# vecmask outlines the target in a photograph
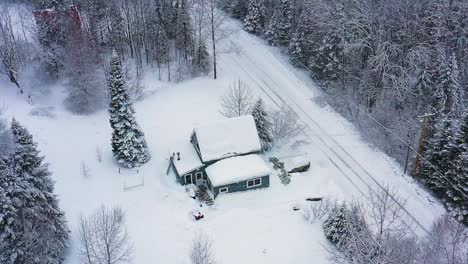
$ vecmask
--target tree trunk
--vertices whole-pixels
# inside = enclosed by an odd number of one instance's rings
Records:
[[[216,50],[215,33],[214,16],[214,9],[212,9],[211,12],[211,30],[212,40],[213,58],[213,65],[214,79],[217,79],[217,71],[216,54]]]

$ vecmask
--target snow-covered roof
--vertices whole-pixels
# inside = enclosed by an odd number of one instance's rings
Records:
[[[259,138],[253,117],[250,114],[249,115],[231,118],[196,127],[193,132],[196,134],[201,154],[202,160],[206,162],[225,158],[257,151],[261,149],[260,139]]]
[[[304,166],[310,163],[310,159],[305,156],[297,156],[289,158],[283,160],[286,170],[289,171],[294,169],[300,167]]]
[[[263,159],[259,156],[255,154],[250,155],[233,157],[221,160],[206,168],[206,172],[211,182],[214,187],[235,183],[268,175],[271,173],[271,169],[267,165]]]
[[[173,149],[173,153],[177,154],[174,157],[173,162],[179,175],[181,176],[187,173],[197,169],[203,166],[203,165],[196,151],[190,143],[191,142],[187,142]],[[178,160],[177,152],[180,152],[180,160]]]

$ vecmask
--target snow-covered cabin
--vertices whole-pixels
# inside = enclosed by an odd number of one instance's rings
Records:
[[[199,186],[205,186],[212,193],[214,197],[221,193],[227,193],[260,188],[269,186],[269,181],[270,169],[261,157],[257,155],[261,150],[261,145],[254,119],[251,115],[246,115],[227,119],[196,127],[191,134],[190,141],[182,146],[177,146],[171,160],[171,168],[175,173],[177,179],[182,185],[193,184]]]

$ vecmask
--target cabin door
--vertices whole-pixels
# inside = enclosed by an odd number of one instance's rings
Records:
[[[206,181],[203,176],[203,172],[199,172],[195,173],[195,184],[198,186],[206,186]]]

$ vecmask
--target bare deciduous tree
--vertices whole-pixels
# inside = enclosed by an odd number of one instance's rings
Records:
[[[81,218],[80,224],[79,237],[81,243],[79,251],[80,259],[82,263],[91,264],[110,264],[129,263],[132,258],[132,249],[133,247],[129,240],[129,237],[125,225],[125,213],[120,207],[106,208],[105,206],[101,206],[93,215],[88,218]]]
[[[17,45],[14,32],[13,30],[12,21],[8,5],[0,5],[0,59],[2,64],[0,68],[2,73],[6,74],[9,78],[11,82],[15,84],[22,93],[24,93],[20,86],[18,80],[18,74],[19,64],[17,56],[17,51],[16,49]]]
[[[392,263],[396,263],[409,264],[418,263],[418,242],[416,237],[411,236],[411,230],[405,219],[402,209],[404,202],[399,196],[396,191],[385,186],[382,190],[369,190],[369,205],[365,211],[362,206],[356,205],[346,212],[352,217],[347,217],[347,221],[342,223],[344,231],[338,231],[345,234],[344,241],[340,241],[340,247],[328,247],[331,257],[333,263],[383,264]],[[349,219],[360,219],[360,221],[354,221]],[[356,226],[355,222],[362,222]]]
[[[401,198],[396,190],[391,188],[388,186],[384,186],[383,189],[375,190],[369,190],[368,194],[369,200],[369,211],[368,209],[370,224],[376,231],[377,238],[384,237],[389,233],[394,233],[408,228],[406,218],[402,209],[407,202]]]
[[[221,97],[221,105],[222,109],[220,111],[221,114],[229,118],[239,116],[250,114],[254,103],[254,99],[251,91],[249,87],[244,84],[241,80],[237,80],[239,81],[233,83],[225,94]]]
[[[434,223],[430,232],[430,233],[422,244],[421,257],[421,263],[430,264],[463,264],[468,263],[468,232],[463,225],[455,220],[449,215],[444,215]]]
[[[270,114],[272,120],[271,121],[272,125],[271,127],[271,131],[274,141],[278,141],[284,139],[293,137],[298,135],[303,132],[305,127],[301,124],[297,115],[292,108],[284,104],[280,109]]]
[[[327,198],[325,198],[318,202],[315,202],[309,205],[303,210],[304,218],[308,221],[312,222],[312,223],[318,220],[323,220],[328,214],[336,202],[331,200]]]
[[[212,249],[211,241],[205,234],[201,233],[197,234],[192,243],[192,247],[190,253],[190,257],[192,264],[215,264],[215,261],[213,256]]]

